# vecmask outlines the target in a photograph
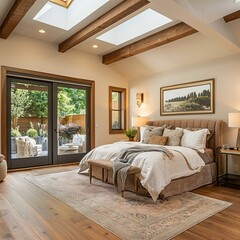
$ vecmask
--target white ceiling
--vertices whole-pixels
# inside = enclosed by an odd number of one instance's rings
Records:
[[[149,0],[150,4],[146,6],[124,19],[76,46],[73,48],[89,52],[100,56],[129,44],[141,38],[139,37],[133,40],[118,46],[106,43],[95,38],[122,22],[145,9],[150,7],[162,14],[174,20],[173,22],[167,25],[167,27],[182,21],[199,31],[199,32],[189,36],[132,57],[114,63],[108,66],[129,79],[134,79],[159,72],[166,71],[189,65],[211,60],[217,58],[240,53],[240,19],[225,23],[222,17],[236,11],[240,10],[240,2],[235,4],[234,0]],[[104,6],[70,30],[67,31],[57,28],[32,20],[33,18],[48,0],[37,0],[33,6],[14,30],[14,33],[23,35],[49,42],[57,45],[94,20],[121,2],[121,0],[111,0]],[[0,0],[0,25],[6,16],[14,1],[15,0]],[[162,29],[160,28],[144,35],[147,36]],[[41,35],[38,31],[40,29],[45,29],[46,33]],[[94,43],[100,46],[96,49],[91,48]]]

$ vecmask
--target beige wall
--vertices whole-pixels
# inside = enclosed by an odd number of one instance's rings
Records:
[[[92,80],[94,80],[96,85],[95,98],[96,116],[95,114],[96,130],[96,146],[121,139],[123,136],[118,134],[112,135],[108,134],[108,85],[119,87],[128,88],[128,83],[123,77],[116,73],[107,66],[102,64],[100,58],[91,54],[83,52],[73,49],[65,53],[59,53],[57,50],[57,45],[13,34],[8,40],[4,40],[0,39],[0,66],[2,65],[31,70],[44,72],[61,75]]]
[[[235,112],[240,111],[240,55],[235,55],[230,57],[207,62],[189,67],[182,68],[177,70],[167,72],[154,75],[145,78],[129,81],[130,105],[129,103],[130,113],[130,117],[137,115],[144,115],[148,116],[149,120],[156,120],[165,118],[170,119],[178,118],[179,119],[221,119],[225,122],[224,131],[224,142],[232,146],[236,143],[237,129],[227,127],[228,115],[229,112]],[[207,79],[211,78],[215,78],[215,114],[189,115],[169,116],[171,117],[164,116],[160,116],[160,87],[189,82]],[[144,92],[144,104],[138,109],[136,105],[135,97],[137,92]],[[234,159],[234,164],[238,164],[240,161]]]

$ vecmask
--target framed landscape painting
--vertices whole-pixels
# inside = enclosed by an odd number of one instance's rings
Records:
[[[192,114],[205,114],[214,113],[214,79],[205,80],[187,83],[176,85],[169,86],[160,88],[160,115],[169,115]]]

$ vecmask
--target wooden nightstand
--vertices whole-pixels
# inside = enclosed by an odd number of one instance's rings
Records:
[[[238,150],[226,150],[219,148],[217,150],[217,185],[224,184],[225,186],[232,187],[240,189],[240,177],[239,175],[229,174],[228,171],[228,161],[229,155],[233,155],[238,156],[239,164],[240,162],[240,151]],[[219,176],[219,173],[220,161],[223,161],[224,158],[220,157],[224,155],[225,157],[225,161],[226,167],[225,174]]]

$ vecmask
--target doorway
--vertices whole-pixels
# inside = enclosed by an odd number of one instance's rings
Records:
[[[72,82],[58,81],[53,81],[46,79],[39,79],[21,76],[13,76],[10,74],[6,76],[6,132],[6,152],[9,169],[54,165],[68,163],[79,162],[86,153],[89,152],[93,145],[92,120],[92,90],[90,85]]]

